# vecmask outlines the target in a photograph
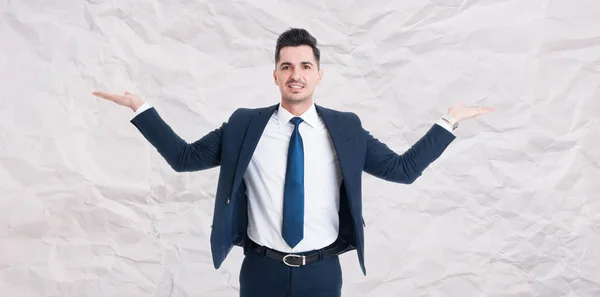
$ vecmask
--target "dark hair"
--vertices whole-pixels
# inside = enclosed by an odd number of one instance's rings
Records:
[[[317,63],[318,68],[320,64],[320,51],[317,47],[317,42],[316,38],[311,35],[307,30],[299,28],[291,28],[284,32],[278,37],[276,45],[275,58],[275,63],[278,64],[280,57],[280,52],[283,47],[291,46],[294,47],[298,46],[307,45],[311,47],[313,51],[313,54]]]

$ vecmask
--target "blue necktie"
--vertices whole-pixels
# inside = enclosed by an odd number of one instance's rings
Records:
[[[303,238],[304,218],[304,161],[303,142],[298,130],[300,124],[303,120],[298,117],[294,117],[289,121],[295,125],[289,143],[287,165],[285,180],[283,213],[282,236],[291,248],[295,247]]]

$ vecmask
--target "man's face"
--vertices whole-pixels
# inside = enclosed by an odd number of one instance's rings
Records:
[[[279,86],[280,91],[282,95],[282,100],[292,104],[311,99],[315,86],[321,81],[323,73],[322,70],[319,70],[311,47],[306,45],[295,47],[285,47],[280,50],[280,58],[273,73],[275,84]]]

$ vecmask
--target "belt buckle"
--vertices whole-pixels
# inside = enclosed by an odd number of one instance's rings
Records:
[[[293,267],[299,267],[305,265],[306,265],[306,256],[302,255],[290,254],[288,254],[283,257],[283,263],[288,266]],[[297,265],[291,264],[285,261],[290,257],[294,257],[297,258],[302,259],[302,263],[301,265]]]

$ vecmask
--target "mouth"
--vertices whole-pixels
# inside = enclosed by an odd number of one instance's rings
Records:
[[[299,91],[303,89],[304,89],[304,85],[303,84],[291,83],[286,85],[290,90],[295,91]]]

